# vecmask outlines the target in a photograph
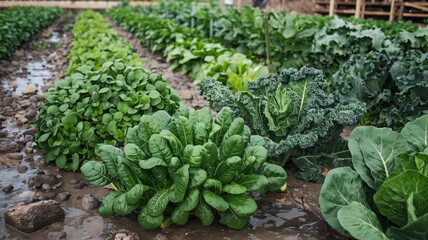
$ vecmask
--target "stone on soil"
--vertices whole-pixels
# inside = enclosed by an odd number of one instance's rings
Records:
[[[28,204],[19,203],[8,209],[5,214],[5,219],[6,223],[14,227],[23,232],[30,233],[38,230],[43,228],[56,222],[62,221],[64,219],[65,215],[64,211],[56,201],[51,200],[47,200]]]
[[[27,87],[23,89],[22,94],[27,95],[36,93],[37,89],[38,88],[34,85],[31,85],[27,86]]]
[[[90,194],[85,194],[82,200],[82,207],[86,210],[91,210],[97,208],[100,204],[97,198],[96,198]]]
[[[36,176],[32,177],[28,180],[28,185],[31,189],[31,187],[42,188],[44,184],[48,184],[52,188],[60,185],[60,179],[55,176],[56,175],[51,175],[37,174]]]
[[[25,173],[28,169],[28,167],[24,165],[21,165],[17,166],[17,172],[20,173]]]
[[[13,186],[9,184],[10,185],[8,185],[2,189],[3,191],[3,192],[7,193],[11,192],[14,188]]]
[[[10,153],[8,154],[9,158],[10,158],[14,160],[21,160],[23,159],[23,155],[20,153]]]
[[[62,192],[58,194],[58,198],[62,203],[62,201],[66,201],[70,198],[71,194],[68,192]]]

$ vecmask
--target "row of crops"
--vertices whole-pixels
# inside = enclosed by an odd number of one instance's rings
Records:
[[[0,59],[2,59],[11,56],[16,49],[22,44],[26,42],[39,31],[48,26],[58,17],[62,14],[62,9],[58,8],[50,8],[46,9],[39,7],[29,7],[27,8],[17,7],[15,8],[10,8],[4,11],[0,11]]]
[[[298,177],[305,180],[324,182],[320,195],[320,209],[329,224],[343,235],[360,239],[422,239],[427,234],[428,212],[426,197],[428,193],[428,118],[426,114],[428,99],[428,28],[420,28],[410,23],[393,24],[373,21],[264,12],[248,8],[242,10],[199,7],[177,4],[140,8],[112,8],[105,14],[138,37],[142,44],[161,54],[171,63],[171,67],[191,76],[218,115],[213,118],[208,107],[197,110],[185,107],[180,98],[161,76],[141,67],[142,61],[106,22],[101,14],[90,11],[80,13],[73,30],[73,42],[69,57],[70,63],[66,77],[47,92],[36,123],[39,130],[35,138],[39,147],[45,150],[45,160],[56,164],[61,169],[80,171],[91,184],[98,186],[111,185],[116,190],[104,198],[99,210],[102,216],[138,214],[138,223],[147,230],[172,224],[185,225],[190,215],[195,215],[204,226],[211,225],[217,217],[220,223],[235,229],[245,228],[249,218],[258,208],[250,192],[284,191],[287,177],[283,167],[290,159],[299,168]],[[356,126],[347,141],[340,137],[345,126]],[[322,173],[332,168],[325,177]]]

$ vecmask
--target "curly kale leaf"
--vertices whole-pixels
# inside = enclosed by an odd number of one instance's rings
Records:
[[[297,154],[297,150],[310,148],[320,142],[328,143],[327,139],[337,139],[344,126],[356,124],[366,111],[364,104],[360,102],[356,102],[348,104],[334,103],[330,104],[325,90],[326,84],[322,71],[312,68],[303,67],[299,70],[295,69],[286,69],[278,75],[272,74],[266,77],[261,77],[257,81],[248,83],[248,92],[240,92],[233,94],[224,86],[208,78],[202,81],[201,88],[203,96],[210,101],[215,111],[224,106],[230,107],[236,116],[242,117],[254,132],[266,138],[265,146],[268,150],[270,158],[275,158],[283,165],[293,153]],[[332,137],[328,135],[332,133],[336,134]]]

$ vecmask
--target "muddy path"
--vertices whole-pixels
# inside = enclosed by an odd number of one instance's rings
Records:
[[[154,239],[158,240],[177,239],[289,239],[341,239],[324,221],[319,211],[318,196],[321,185],[299,181],[292,176],[293,169],[287,171],[289,175],[287,192],[273,193],[255,196],[258,204],[258,210],[251,218],[247,227],[241,230],[231,230],[215,221],[211,227],[203,227],[194,216],[189,216],[189,222],[184,226],[172,226],[164,230],[144,231],[137,223],[136,216],[102,218],[97,212],[97,200],[102,200],[111,190],[104,188],[98,188],[87,184],[80,173],[64,172],[53,166],[44,166],[43,153],[33,147],[32,138],[35,133],[35,128],[29,128],[29,121],[34,120],[37,107],[43,103],[43,93],[64,75],[67,64],[67,54],[70,48],[72,21],[63,17],[14,54],[10,59],[4,60],[0,63],[0,119],[1,123],[0,134],[0,194],[0,239],[73,239]],[[30,234],[26,234],[6,225],[3,215],[6,210],[18,202],[35,202],[47,199],[52,199],[58,202],[65,212],[65,219]],[[145,67],[163,75],[182,97],[188,106],[197,108],[209,106],[188,77],[168,70],[169,65],[162,57],[152,54],[150,50],[141,46],[136,38],[118,27],[114,26],[125,40],[131,43],[145,63]],[[95,200],[93,204],[87,204],[87,199]]]

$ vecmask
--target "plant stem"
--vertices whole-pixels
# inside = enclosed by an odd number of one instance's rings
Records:
[[[269,29],[269,15],[268,11],[263,11],[263,25],[265,37],[266,51],[266,58],[269,71],[269,73],[274,73],[271,59],[271,47]]]

